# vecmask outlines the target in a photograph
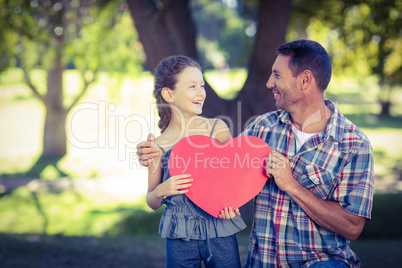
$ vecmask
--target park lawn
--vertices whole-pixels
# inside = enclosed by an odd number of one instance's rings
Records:
[[[166,267],[165,241],[157,235],[151,235],[116,237],[81,237],[73,236],[69,237],[60,235],[50,236],[43,236],[36,234],[0,234],[0,267],[63,267],[90,268],[117,267],[121,268],[130,267]],[[402,245],[402,240],[356,240],[351,243],[352,248],[362,261],[362,267],[366,268],[389,267],[402,267],[402,256],[400,252]],[[249,238],[248,233],[243,232],[238,235],[239,248],[242,262],[243,264],[247,255]]]

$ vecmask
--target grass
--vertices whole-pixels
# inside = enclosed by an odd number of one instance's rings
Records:
[[[9,233],[36,233],[46,235],[52,235],[59,234],[76,236],[83,235],[97,236],[112,235],[137,235],[153,233],[157,229],[162,210],[152,213],[146,208],[143,200],[136,202],[122,202],[98,203],[79,192],[74,187],[67,179],[51,182],[45,182],[37,180],[32,181],[26,186],[21,186],[15,190],[3,193],[1,197],[0,216],[1,220],[0,225],[0,232]]]
[[[84,268],[119,267],[165,267],[164,240],[154,235],[145,236],[112,238],[110,237],[80,237],[70,236],[70,237],[58,235],[52,236],[42,236],[34,234],[15,235],[11,234],[0,234],[0,267],[80,267]]]
[[[55,235],[56,236],[42,236],[35,234],[0,234],[0,266],[5,268],[12,267],[75,267],[79,268],[134,267],[166,267],[165,240],[156,235],[147,235],[131,237],[98,237],[84,236],[80,237]],[[402,267],[402,256],[400,252],[402,245],[402,240],[358,240],[351,243],[352,248],[362,261],[362,267],[368,268],[387,267]],[[247,255],[249,238],[247,233],[240,233],[238,237],[240,255],[243,264]]]

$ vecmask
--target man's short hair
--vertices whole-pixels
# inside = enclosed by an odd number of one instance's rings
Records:
[[[277,53],[283,55],[290,56],[289,67],[292,72],[293,76],[295,77],[305,70],[310,70],[315,78],[319,88],[324,91],[327,87],[330,81],[332,73],[332,69],[330,57],[324,48],[318,43],[314,41],[308,40],[298,40],[284,44],[277,48]]]

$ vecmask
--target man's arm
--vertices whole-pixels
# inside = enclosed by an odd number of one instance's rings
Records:
[[[275,152],[268,157],[267,161],[266,172],[268,177],[273,177],[278,187],[289,195],[303,210],[310,218],[320,226],[326,229],[341,235],[350,240],[355,240],[360,234],[364,226],[366,219],[362,217],[354,215],[344,210],[338,202],[334,201],[324,200],[318,197],[295,180],[291,171],[288,159],[279,153]]]
[[[148,134],[147,141],[140,142],[136,147],[137,147],[137,154],[140,164],[148,168],[150,161],[148,161],[162,155],[162,151],[158,148],[154,142],[155,139],[153,134],[149,133],[151,134]]]
[[[334,201],[324,200],[318,197],[297,182],[295,183],[299,184],[291,188],[287,192],[310,218],[320,226],[326,229],[341,235],[350,240],[356,240],[362,231],[365,223],[366,219],[362,217],[354,215],[344,210],[338,202]]]

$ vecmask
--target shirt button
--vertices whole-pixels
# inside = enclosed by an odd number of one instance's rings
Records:
[[[294,162],[290,162],[290,166],[293,168],[295,165],[295,163]]]
[[[286,213],[282,212],[281,214],[282,216],[286,216]]]
[[[320,182],[319,178],[315,178],[314,181],[314,182],[318,184]]]

